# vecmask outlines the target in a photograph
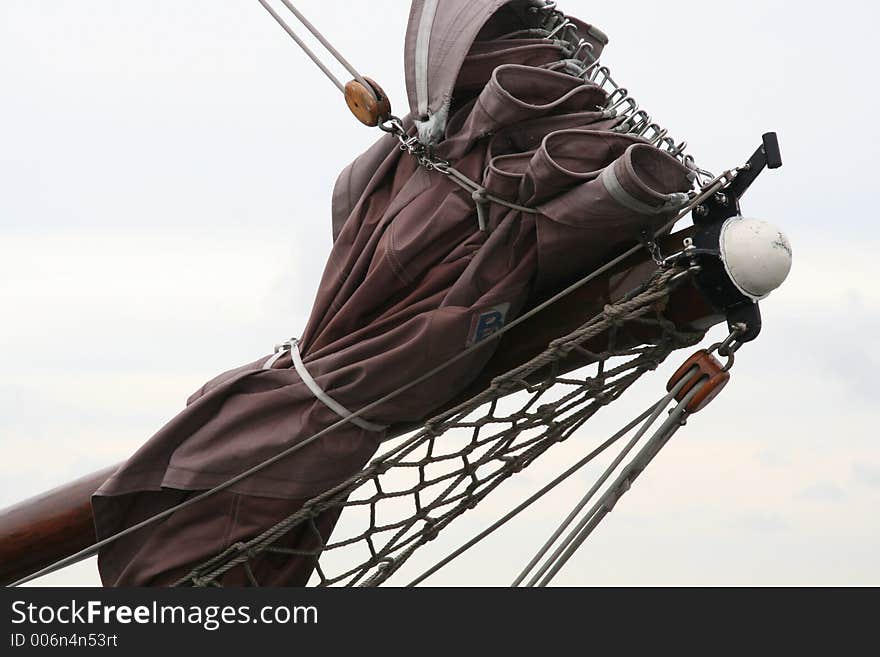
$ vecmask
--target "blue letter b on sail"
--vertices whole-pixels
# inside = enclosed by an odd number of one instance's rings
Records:
[[[477,343],[489,337],[501,329],[504,325],[510,303],[503,303],[490,308],[476,316],[472,326],[471,334],[468,341],[468,345]]]

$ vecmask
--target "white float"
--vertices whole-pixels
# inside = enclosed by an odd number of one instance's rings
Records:
[[[738,216],[729,219],[723,224],[719,238],[720,256],[729,277],[740,292],[756,301],[763,299],[783,283],[790,271],[792,264],[792,250],[789,240],[779,228],[767,221]]]

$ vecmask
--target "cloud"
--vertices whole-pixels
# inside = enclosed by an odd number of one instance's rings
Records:
[[[330,247],[329,204],[335,175],[377,136],[351,119],[339,95],[257,5],[157,0],[146,5],[96,0],[85,13],[79,1],[5,2],[0,9],[0,82],[5,90],[0,202],[0,503],[9,503],[127,456],[180,408],[190,392],[216,373],[256,358],[302,329]],[[880,365],[871,341],[880,331],[880,228],[872,216],[876,136],[864,129],[856,140],[831,134],[836,125],[861,126],[880,110],[880,92],[861,83],[874,76],[862,48],[880,14],[877,4],[844,0],[833,15],[751,0],[726,8],[724,32],[697,29],[719,19],[714,5],[640,3],[633,5],[566,0],[564,9],[605,29],[613,38],[604,59],[647,109],[711,170],[741,164],[767,129],[779,129],[785,167],[763,175],[743,201],[744,212],[777,221],[792,239],[795,261],[790,280],[762,304],[764,333],[738,353],[731,385],[662,451],[558,581],[573,584],[708,583],[880,583],[876,554],[880,548],[880,453],[875,373]],[[676,354],[657,372],[443,533],[413,563],[428,565],[546,482],[660,396],[666,378],[687,354]],[[323,3],[309,17],[386,89],[399,115],[408,111],[400,64],[407,13],[398,0]],[[608,460],[586,470],[431,582],[508,584]],[[820,103],[817,81],[834,79],[841,89],[860,89],[857,102]],[[93,562],[47,579],[46,584],[97,583]],[[802,36],[831,30],[838,34],[834,59],[817,57],[814,43]],[[718,70],[719,54],[737,52],[737,96]],[[670,41],[660,24],[690,38]]]
[[[817,482],[802,489],[797,496],[806,500],[822,502],[832,502],[834,503],[842,501],[846,496],[846,492],[839,486],[833,483],[827,482]]]
[[[861,483],[874,487],[880,487],[880,464],[865,462],[858,462],[853,464],[852,468],[855,479]]]
[[[790,526],[785,517],[778,513],[767,511],[757,511],[743,514],[736,517],[736,524],[741,527],[749,531],[761,534],[766,533],[774,533],[788,531]]]

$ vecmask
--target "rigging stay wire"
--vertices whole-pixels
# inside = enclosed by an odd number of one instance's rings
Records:
[[[406,585],[412,587],[417,585],[435,573],[487,537],[581,469],[652,414],[659,405],[659,403],[648,408],[619,431],[592,450],[580,460],[506,514],[501,518],[445,557]]]
[[[692,272],[675,267],[660,269],[647,281],[574,331],[550,342],[541,354],[493,379],[491,385],[475,397],[426,421],[423,428],[340,485],[309,500],[305,506],[253,539],[233,545],[193,570],[175,585],[218,585],[217,578],[241,563],[246,569],[248,560],[263,551],[318,557],[326,551],[360,542],[369,550],[371,558],[330,578],[319,564],[314,567],[324,587],[351,577],[346,586],[355,586],[374,567],[378,568],[360,585],[373,587],[388,579],[413,552],[432,539],[457,516],[472,508],[509,476],[524,469],[553,443],[564,441],[587,422],[599,408],[617,399],[641,374],[654,369],[677,344],[690,344],[700,333],[678,334],[671,323],[657,316],[655,325],[665,333],[652,348],[629,350],[615,347],[617,328],[630,319],[648,327],[655,322],[642,316],[658,313],[660,300],[668,298],[677,281]],[[321,539],[313,552],[298,549],[292,552],[270,546],[295,526],[305,523],[315,532],[312,520],[325,509],[369,506],[369,526],[358,536],[347,536],[331,546]],[[569,378],[557,370],[532,387],[525,383],[530,375],[558,361],[564,354],[581,349],[585,341],[609,331],[608,350],[597,354],[587,349],[579,353],[595,359],[599,366],[594,376]],[[401,520],[384,519],[378,526],[374,521],[377,503],[383,499],[401,499],[401,495],[408,496],[420,511]],[[417,468],[419,484],[398,490],[386,489],[379,479],[395,468]],[[498,400],[513,391],[513,382],[528,391],[527,400],[519,413],[495,415]],[[470,437],[463,449],[435,450],[447,430],[462,427]],[[431,464],[460,459],[467,464],[453,473],[431,475],[426,469]],[[540,405],[539,397],[557,384],[575,386],[557,400]],[[604,366],[611,357],[628,355],[637,358],[609,369]],[[490,437],[480,437],[481,428],[508,426]],[[389,530],[394,535],[380,547],[374,541],[378,534]],[[495,461],[500,467],[490,474],[481,467]],[[539,435],[517,442],[517,437],[537,429]],[[364,487],[376,489],[359,498],[355,491]],[[456,496],[457,487],[467,481],[471,483]],[[420,496],[436,484],[435,495]],[[480,407],[487,409],[479,418],[472,413]],[[409,533],[420,521],[425,523],[419,531]]]
[[[685,385],[690,377],[685,377],[655,405],[649,417],[615,458],[564,520],[510,586],[517,587],[537,565],[541,559],[553,546],[565,530],[577,517],[586,505],[631,451],[657,419],[663,411]],[[531,586],[537,578],[541,576],[549,566],[545,565],[527,585]]]
[[[569,527],[587,503],[654,423],[688,381],[689,376],[684,378],[667,394],[657,402],[649,407],[617,432],[543,487],[495,522],[411,581],[405,586],[410,587],[418,585],[486,538],[554,489],[593,460],[642,422],[640,429],[621,451],[587,493],[511,585],[517,587],[555,543],[567,527]],[[532,578],[529,587],[552,566],[552,559]],[[565,542],[564,546],[570,544],[570,540]]]
[[[552,556],[541,571],[546,573],[539,582],[540,573],[534,578],[535,583],[530,582],[529,586],[546,587],[565,565],[598,525],[604,517],[608,515],[622,495],[629,490],[633,482],[672,437],[684,425],[688,405],[704,385],[706,381],[700,381],[691,388],[671,412],[669,416],[646,443],[637,455],[621,472],[616,479]]]

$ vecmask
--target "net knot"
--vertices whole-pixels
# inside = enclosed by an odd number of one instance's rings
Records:
[[[422,530],[422,534],[426,541],[431,541],[435,539],[439,534],[439,530],[437,527],[437,520],[429,517],[426,517],[424,521],[425,522],[424,526]]]
[[[543,423],[549,427],[555,426],[555,419],[558,413],[555,404],[543,404],[536,409],[535,413],[537,417],[541,419]]]
[[[438,428],[437,423],[432,421],[428,421],[430,422],[426,422],[422,430],[425,435],[432,437],[436,437],[442,434],[443,430]]]
[[[520,385],[519,381],[515,379],[509,379],[497,378],[492,381],[492,383],[490,387],[492,391],[505,395],[519,389]]]
[[[236,552],[247,557],[247,559],[251,559],[257,556],[257,550],[253,547],[249,547],[246,543],[242,542],[237,542],[230,547],[231,550]]]
[[[550,424],[549,423],[546,433],[548,439],[552,441],[557,443],[562,442],[567,438],[567,434],[563,431],[561,426],[558,423],[554,422]]]
[[[623,318],[628,312],[625,308],[618,306],[608,304],[604,306],[603,315],[614,324],[620,324]]]
[[[581,384],[585,392],[592,393],[600,391],[605,387],[605,377],[591,377],[583,380]]]

